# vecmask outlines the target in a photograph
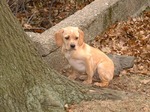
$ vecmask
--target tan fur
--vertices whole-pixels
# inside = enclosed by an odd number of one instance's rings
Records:
[[[96,73],[96,69],[99,76],[100,80],[101,78],[101,83],[98,82],[94,83],[97,86],[102,86],[100,87],[107,86],[108,86],[109,82],[113,79],[114,71],[114,65],[111,59],[105,54],[98,49],[92,47],[85,43],[84,42],[84,35],[83,31],[76,27],[66,27],[56,32],[55,37],[56,43],[57,45],[62,47],[62,51],[70,64],[74,69],[74,71],[70,78],[75,79],[76,77],[76,71],[80,72],[84,72],[87,73],[88,77],[87,78],[83,83],[87,84],[91,84],[94,73]],[[71,45],[72,45],[76,46],[72,48]]]

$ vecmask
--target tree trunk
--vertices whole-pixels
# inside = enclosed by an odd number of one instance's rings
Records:
[[[38,54],[36,49],[33,44],[29,39],[22,29],[18,22],[12,14],[5,0],[0,0],[0,111],[3,112],[45,112],[60,111],[64,111],[64,105],[66,104],[75,102],[76,104],[82,100],[89,100],[93,98],[102,99],[111,98],[113,99],[122,98],[117,95],[121,95],[120,92],[114,91],[110,94],[112,90],[106,89],[102,89],[97,95],[97,92],[89,92],[89,86],[84,86],[78,83],[69,80],[65,77],[60,75],[55,71],[51,69],[44,63],[42,59]]]

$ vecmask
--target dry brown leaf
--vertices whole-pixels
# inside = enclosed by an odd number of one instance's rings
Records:
[[[139,81],[143,84],[146,84],[150,82],[150,79],[146,79]]]
[[[31,29],[33,27],[29,24],[26,23],[22,26],[27,29]]]

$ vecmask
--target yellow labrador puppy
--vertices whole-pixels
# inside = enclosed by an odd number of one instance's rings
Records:
[[[56,42],[57,46],[58,46],[62,47],[62,51],[70,64],[73,67],[74,71],[70,78],[75,79],[76,77],[76,71],[80,72],[84,72],[88,75],[86,80],[82,83],[89,84],[91,84],[94,73],[98,73],[99,77],[101,80],[100,84],[99,82],[93,83],[97,86],[102,86],[100,87],[108,86],[109,82],[113,79],[114,71],[114,65],[111,59],[105,54],[98,49],[92,47],[85,43],[84,42],[84,34],[82,30],[81,30],[77,27],[70,27],[72,26],[64,28],[63,28],[56,32],[55,37]]]

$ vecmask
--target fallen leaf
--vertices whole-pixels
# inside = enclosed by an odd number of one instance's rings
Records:
[[[147,79],[142,80],[140,82],[144,84],[146,84],[150,82],[150,79],[145,80]]]

